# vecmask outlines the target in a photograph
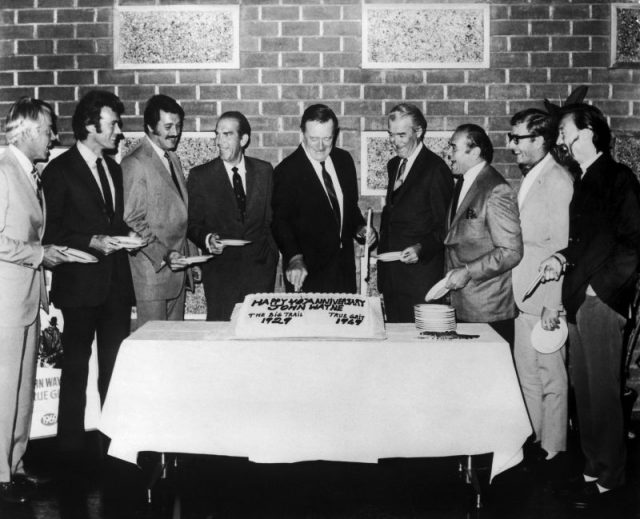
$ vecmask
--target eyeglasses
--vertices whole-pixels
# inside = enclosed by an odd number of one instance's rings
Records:
[[[539,135],[532,134],[520,135],[509,133],[507,133],[510,142],[513,141],[515,145],[519,144],[520,140],[527,138],[534,138],[538,136]]]

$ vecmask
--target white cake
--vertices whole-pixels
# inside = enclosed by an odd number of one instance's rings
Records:
[[[386,337],[380,297],[369,297],[353,294],[292,293],[286,294],[264,293],[247,295],[237,314],[235,334],[238,338],[336,338],[354,339],[381,338]]]

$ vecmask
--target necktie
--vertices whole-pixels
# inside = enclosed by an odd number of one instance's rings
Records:
[[[461,175],[458,179],[456,184],[454,190],[452,201],[450,216],[450,224],[453,220],[457,211],[458,203],[464,180],[464,176]]]
[[[164,155],[165,159],[168,161],[170,173],[173,181],[180,196],[182,198],[182,194],[178,180],[172,163],[168,152],[165,152]]]
[[[325,167],[325,161],[320,161],[323,180],[330,202],[337,224],[340,226],[340,209],[338,200],[334,186],[333,182],[328,172]]]
[[[41,208],[43,207],[43,202],[41,184],[40,177],[38,171],[35,166],[34,166],[31,172],[31,174],[33,178],[36,185],[36,195]]]
[[[238,172],[238,168],[233,166],[232,170],[233,174],[233,187],[238,208],[240,210],[242,217],[243,222],[246,210],[246,197],[241,178]]]
[[[113,218],[114,214],[113,200],[111,190],[107,178],[106,173],[102,164],[102,159],[98,158],[96,162],[96,165],[101,185],[104,201],[106,206],[107,214],[110,220]]]
[[[404,174],[406,166],[407,160],[406,158],[405,158],[401,160],[401,161],[396,178],[394,184],[394,191],[396,190],[403,184],[404,180]]]

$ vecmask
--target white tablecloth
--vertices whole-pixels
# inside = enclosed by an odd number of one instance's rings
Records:
[[[371,462],[390,457],[430,457],[494,453],[491,478],[522,460],[521,447],[531,430],[507,344],[488,325],[460,324],[457,331],[481,335],[477,340],[431,341],[420,339],[414,325],[387,325],[388,339],[372,341],[304,340],[234,340],[231,323],[193,322],[149,322],[124,341],[117,360],[102,415],[100,429],[112,439],[108,454],[135,463],[138,451],[213,454],[246,457],[257,462],[289,462],[316,460]]]

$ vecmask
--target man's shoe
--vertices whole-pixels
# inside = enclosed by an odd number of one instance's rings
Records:
[[[590,482],[584,484],[579,490],[570,494],[570,503],[573,508],[581,510],[588,510],[609,507],[617,498],[619,493],[617,489],[604,492],[600,492],[596,483],[594,482]]]
[[[47,476],[41,476],[28,472],[23,473],[18,473],[14,474],[12,478],[14,483],[19,487],[32,488],[39,488],[48,484],[52,481],[52,478]]]
[[[6,503],[15,504],[23,504],[27,502],[27,498],[20,488],[11,482],[2,482],[0,485],[0,500]]]

